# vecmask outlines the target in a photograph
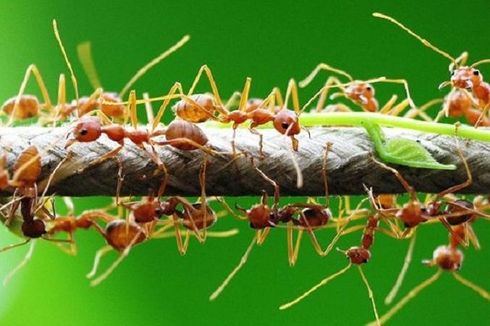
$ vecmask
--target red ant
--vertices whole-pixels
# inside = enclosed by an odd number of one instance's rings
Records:
[[[332,280],[348,271],[353,265],[357,266],[361,277],[368,291],[369,296],[373,309],[374,314],[379,325],[379,319],[373,293],[366,277],[362,269],[361,265],[367,263],[371,257],[370,247],[371,247],[374,241],[374,234],[378,227],[379,221],[379,213],[376,213],[369,216],[361,239],[361,246],[354,246],[345,251],[336,249],[345,254],[349,261],[349,263],[346,267],[322,280],[310,289],[297,298],[279,307],[280,310],[285,310],[298,303],[322,286],[325,285]]]
[[[476,112],[472,111],[468,111],[465,115],[469,122],[477,126],[481,123],[487,123],[488,121],[486,114],[490,105],[490,84],[484,81],[481,72],[474,68],[481,64],[490,62],[490,59],[481,60],[469,66],[465,66],[468,56],[468,52],[463,52],[458,58],[454,58],[446,52],[438,48],[395,19],[386,15],[378,13],[373,13],[373,16],[384,19],[396,25],[421,42],[425,46],[431,49],[441,55],[450,60],[449,70],[451,73],[451,80],[442,83],[439,88],[445,87],[447,85],[451,84],[453,88],[462,89],[462,90],[469,89],[474,97],[477,99],[478,103],[474,103],[482,111],[479,118],[473,123]],[[472,96],[462,97],[461,93],[457,93],[447,97],[445,101],[455,101],[455,104],[451,103],[447,104],[446,107],[463,104],[463,107],[470,109],[471,105],[468,104],[474,102]],[[446,110],[446,114],[450,112]]]
[[[309,76],[299,83],[300,87],[305,87],[310,84],[319,72],[323,70],[330,71],[337,73],[347,78],[350,82],[343,84],[336,76],[330,76],[322,88],[308,103],[305,107],[309,105],[315,98],[319,96],[319,100],[316,107],[316,111],[320,112],[324,110],[329,88],[339,87],[341,91],[330,96],[331,99],[343,96],[360,106],[364,111],[385,113],[394,115],[398,115],[410,104],[412,110],[416,110],[420,114],[429,119],[420,109],[417,109],[411,98],[407,81],[403,79],[386,79],[386,77],[382,77],[371,79],[366,81],[354,80],[351,75],[344,71],[333,67],[325,63],[321,63],[311,72]],[[393,107],[398,97],[394,95],[380,110],[378,102],[375,97],[375,92],[374,87],[370,84],[377,82],[397,83],[403,85],[405,89],[407,98],[399,104]],[[335,107],[345,110],[350,111],[350,109],[342,105]]]
[[[461,268],[464,257],[462,251],[458,249],[458,246],[462,244],[461,240],[465,232],[465,224],[469,222],[465,222],[454,227],[454,232],[450,236],[450,243],[447,247],[443,245],[438,247],[433,253],[433,258],[430,260],[425,260],[421,262],[430,267],[436,266],[439,267],[438,271],[432,276],[415,287],[376,322],[384,323],[387,321],[413,298],[417,296],[420,292],[438,280],[442,274],[443,271],[451,272],[455,279],[463,285],[475,291],[485,299],[490,300],[490,293],[463,277],[456,272]]]
[[[248,105],[248,97],[251,84],[251,79],[247,78],[242,92],[238,110],[230,112],[223,103],[219,94],[217,86],[211,71],[205,64],[200,69],[188,93],[184,96],[180,87],[182,100],[178,101],[173,108],[176,115],[187,121],[194,122],[202,122],[213,118],[225,123],[229,122],[233,122],[234,135],[237,127],[246,121],[251,121],[250,130],[251,132],[260,136],[260,150],[262,154],[262,135],[254,128],[269,122],[272,122],[276,130],[282,134],[291,137],[294,151],[298,149],[298,141],[293,137],[300,133],[300,127],[298,119],[299,109],[299,103],[296,84],[294,80],[290,80],[286,94],[285,104],[278,109],[275,108],[273,100],[276,96],[277,88],[268,97],[268,98],[256,107]],[[193,94],[195,88],[201,77],[203,72],[207,75],[212,91],[212,95],[204,94]],[[286,108],[289,96],[292,97],[294,112]],[[179,86],[175,86],[167,96],[172,98],[179,89]],[[271,103],[271,108],[265,109],[265,105]],[[215,111],[219,114],[216,118]]]

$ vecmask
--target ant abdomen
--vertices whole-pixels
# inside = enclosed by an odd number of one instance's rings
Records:
[[[193,150],[198,149],[198,147],[182,139],[187,139],[193,141],[199,145],[204,146],[208,142],[208,138],[200,128],[196,125],[190,122],[179,119],[176,119],[169,124],[165,133],[167,141],[176,140],[170,144],[176,148],[183,150]]]
[[[123,251],[131,245],[132,246],[144,241],[147,237],[145,232],[143,228],[137,224],[133,222],[128,222],[125,220],[119,219],[110,222],[106,225],[105,234],[106,240],[110,246],[119,251]]]
[[[34,146],[30,146],[23,151],[19,156],[16,161],[13,168],[15,173],[19,172],[17,179],[19,182],[27,185],[35,183],[40,175],[42,166],[41,164],[41,160],[38,149]]]
[[[40,108],[40,103],[36,96],[30,95],[21,95],[17,109],[13,113],[17,96],[11,98],[4,102],[2,106],[2,110],[9,115],[14,115],[13,118],[18,119],[26,119],[37,116]]]
[[[453,202],[449,202],[447,206],[447,212],[449,216],[446,217],[447,222],[451,225],[458,225],[469,221],[475,217],[475,214],[471,211],[474,210],[474,206],[471,202],[464,200],[459,199]],[[458,216],[451,216],[451,214],[464,212],[466,211],[469,213]]]
[[[183,219],[183,224],[186,228],[191,230],[195,229],[202,230],[207,228],[213,225],[217,221],[217,217],[214,211],[206,204],[206,212],[203,212],[201,203],[192,203],[193,210],[186,209],[181,213],[177,214]]]
[[[177,116],[186,121],[194,123],[198,123],[207,121],[211,117],[209,113],[213,113],[215,110],[215,101],[213,96],[209,94],[196,94],[189,96],[197,105],[189,102],[183,99],[179,101],[173,106],[173,110]]]
[[[293,223],[296,225],[299,225],[303,227],[308,227],[314,229],[323,226],[327,224],[331,216],[331,214],[329,210],[325,208],[319,207],[310,207],[302,210],[302,213],[299,219],[293,219]]]

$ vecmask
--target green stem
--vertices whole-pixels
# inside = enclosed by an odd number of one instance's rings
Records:
[[[464,125],[428,122],[407,118],[399,117],[376,113],[358,112],[335,112],[333,113],[312,113],[302,114],[300,118],[301,125],[305,127],[326,126],[362,126],[362,121],[369,121],[380,125],[415,130],[423,132],[452,136],[456,136],[481,141],[490,142],[490,131],[476,128]]]

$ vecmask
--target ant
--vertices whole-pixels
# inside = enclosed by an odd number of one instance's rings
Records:
[[[450,101],[464,101],[467,108],[470,101],[481,110],[480,119],[477,119],[474,125],[477,126],[483,121],[487,122],[487,112],[490,105],[490,84],[484,81],[481,72],[475,67],[481,64],[490,62],[490,59],[483,59],[469,66],[465,65],[468,58],[468,52],[463,52],[459,57],[455,58],[446,52],[438,48],[395,19],[386,15],[379,13],[373,13],[373,16],[384,19],[396,25],[409,34],[414,37],[424,45],[439,54],[450,60],[449,70],[451,74],[451,79],[442,83],[438,88],[442,88],[448,85],[452,85],[453,89],[470,90],[472,95],[476,98],[477,103],[473,103],[474,101],[472,97],[462,99],[460,94],[450,96],[445,100]],[[469,122],[473,122],[474,119],[465,115]],[[475,115],[474,111],[471,116]],[[448,104],[450,107],[452,104]]]
[[[268,122],[272,122],[275,129],[282,134],[291,137],[293,150],[298,151],[298,141],[293,137],[301,132],[298,117],[300,110],[296,82],[292,79],[289,81],[285,101],[279,108],[276,108],[273,101],[278,91],[275,87],[273,92],[263,101],[260,104],[252,106],[248,104],[248,98],[251,85],[251,78],[247,78],[242,92],[239,106],[237,110],[230,112],[223,103],[219,94],[217,86],[211,71],[207,65],[203,65],[196,76],[190,89],[186,96],[181,95],[182,99],[175,104],[173,108],[175,114],[185,120],[192,122],[203,122],[212,118],[224,123],[232,122],[234,131],[233,140],[235,139],[235,134],[237,127],[247,121],[251,122],[249,129],[252,133],[259,135],[260,139],[260,151],[263,155],[263,137],[255,128]],[[206,94],[192,94],[203,73],[205,73],[211,86],[212,91],[212,95]],[[294,111],[287,109],[286,106],[290,96],[293,103]],[[176,87],[168,96],[172,96],[178,91]],[[270,104],[269,110],[265,108],[266,104]],[[218,116],[214,116],[217,111]],[[234,140],[232,144],[234,150]]]
[[[436,248],[433,254],[433,258],[429,260],[423,260],[422,263],[429,267],[437,266],[439,269],[435,274],[415,287],[386,313],[381,318],[377,319],[378,324],[386,322],[413,298],[417,296],[420,292],[438,280],[444,271],[451,272],[452,276],[460,283],[476,292],[485,299],[490,300],[490,294],[479,286],[464,278],[456,272],[461,268],[464,256],[462,251],[458,247],[462,244],[461,239],[464,233],[465,225],[468,221],[454,227],[454,233],[450,235],[449,245],[442,245]],[[454,234],[458,234],[457,238]]]
[[[107,116],[118,119],[125,118],[127,115],[126,107],[121,103],[121,100],[138,79],[155,66],[182,47],[189,41],[190,35],[185,35],[182,39],[138,70],[135,74],[126,84],[119,93],[103,91],[101,85],[95,66],[92,55],[91,46],[91,42],[83,42],[77,46],[77,52],[78,56],[86,75],[95,91],[90,97],[83,97],[79,99],[80,111],[82,115],[99,108]]]
[[[411,97],[407,81],[403,79],[386,79],[386,77],[382,77],[371,79],[366,81],[354,80],[351,75],[344,71],[333,67],[325,63],[321,63],[302,81],[298,85],[303,88],[310,84],[319,72],[323,70],[337,73],[347,78],[350,81],[344,84],[337,77],[333,76],[329,77],[320,91],[309,101],[307,107],[316,97],[320,97],[316,107],[316,112],[321,112],[325,107],[325,102],[327,98],[329,89],[335,87],[340,88],[340,92],[331,95],[330,100],[340,96],[344,96],[361,107],[364,111],[385,113],[395,115],[399,115],[410,103],[411,109],[417,111],[427,119],[427,118],[421,109],[417,109]],[[394,94],[389,101],[380,109],[377,99],[375,97],[375,92],[374,88],[371,84],[378,82],[397,83],[403,85],[405,89],[407,98],[396,106],[392,107],[398,98]],[[342,105],[337,105],[336,108],[349,111],[351,110]]]
[[[378,325],[380,325],[378,314],[374,298],[373,292],[363,271],[362,265],[368,262],[371,257],[371,252],[369,250],[374,242],[374,236],[375,232],[378,228],[380,216],[379,212],[369,215],[361,240],[361,246],[354,246],[345,251],[338,249],[337,250],[343,253],[349,261],[348,265],[339,271],[325,278],[300,296],[293,300],[279,307],[280,310],[285,310],[298,303],[322,286],[325,285],[332,280],[348,271],[353,265],[357,266],[362,280],[366,286],[376,320]]]

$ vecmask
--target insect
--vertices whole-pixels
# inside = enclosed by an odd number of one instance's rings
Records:
[[[463,52],[459,57],[455,58],[450,55],[446,52],[438,48],[395,19],[386,15],[379,13],[373,13],[373,16],[384,19],[396,25],[409,34],[414,37],[427,47],[451,61],[449,68],[451,75],[450,81],[443,82],[440,86],[441,88],[447,85],[452,85],[453,88],[464,89],[462,90],[469,89],[474,97],[477,101],[476,106],[482,111],[480,114],[481,118],[477,120],[475,125],[478,126],[483,119],[488,119],[487,114],[488,108],[490,105],[490,84],[489,84],[483,80],[483,76],[479,70],[474,67],[484,63],[489,63],[490,59],[484,59],[476,62],[470,66],[466,66],[466,62],[468,57],[468,52]],[[450,96],[447,100],[456,100]],[[470,99],[473,101],[472,97],[464,100],[466,101]],[[461,96],[457,92],[455,96]],[[468,119],[469,122],[474,119]]]
[[[320,71],[324,70],[333,72],[343,76],[350,80],[346,83],[342,83],[336,76],[330,76],[321,89],[305,106],[308,106],[315,99],[319,97],[316,108],[317,113],[323,111],[325,107],[325,103],[327,99],[329,89],[334,88],[340,88],[340,92],[332,94],[329,98],[333,99],[342,96],[347,98],[361,107],[364,111],[371,112],[377,112],[395,115],[399,115],[408,105],[426,119],[432,120],[426,116],[423,110],[417,109],[410,95],[409,87],[407,81],[403,79],[388,79],[385,77],[374,78],[366,81],[354,80],[352,76],[346,72],[337,68],[331,66],[325,63],[321,63],[302,81],[299,83],[300,87],[305,87],[311,83]],[[393,106],[397,99],[396,95],[392,96],[381,109],[375,96],[375,91],[372,84],[377,82],[397,83],[403,85],[406,93],[406,99],[395,106]],[[350,111],[350,109],[342,105],[337,105],[333,108]]]
[[[277,96],[278,89],[274,88],[270,95],[263,101],[256,106],[257,102],[252,106],[248,103],[248,98],[251,85],[251,78],[247,78],[243,89],[241,95],[240,103],[238,109],[230,112],[223,103],[219,94],[217,86],[211,71],[205,64],[200,69],[189,91],[186,96],[175,104],[173,108],[176,115],[187,121],[197,123],[206,121],[210,119],[214,119],[224,123],[232,122],[233,134],[234,139],[237,127],[247,121],[251,121],[250,131],[260,137],[260,151],[263,156],[263,137],[255,128],[268,122],[272,122],[274,127],[278,132],[287,136],[291,137],[293,149],[298,150],[298,143],[294,136],[300,133],[300,127],[298,119],[299,109],[299,103],[296,84],[294,80],[289,81],[284,104],[277,108],[274,104],[274,100]],[[204,72],[207,76],[211,86],[212,94],[192,94]],[[291,97],[293,102],[294,112],[286,108],[289,97]],[[179,87],[177,86],[166,96],[170,97],[177,93]],[[232,144],[234,154],[235,152],[234,140]],[[270,107],[266,109],[268,103]]]
[[[458,238],[451,234],[449,246],[444,245],[437,247],[433,254],[433,258],[430,260],[425,260],[421,262],[430,267],[437,266],[439,269],[435,274],[415,287],[386,313],[377,320],[377,324],[386,322],[391,318],[412,299],[418,295],[423,290],[438,280],[444,271],[452,272],[450,273],[458,282],[474,291],[487,300],[490,300],[490,293],[468,280],[462,277],[458,272],[462,265],[463,259],[463,252],[457,248],[461,245],[462,231],[464,228],[464,223],[455,227],[454,235],[459,233]]]
[[[279,307],[280,310],[285,310],[298,303],[322,286],[325,285],[332,280],[348,271],[353,265],[357,266],[361,277],[368,291],[369,298],[371,302],[374,314],[379,325],[379,319],[373,293],[361,266],[369,261],[371,254],[370,249],[374,241],[374,233],[378,227],[379,219],[379,213],[376,212],[368,217],[367,222],[361,240],[361,246],[354,246],[345,251],[337,249],[345,254],[349,261],[349,263],[346,267],[322,280],[310,289],[295,299]]]

